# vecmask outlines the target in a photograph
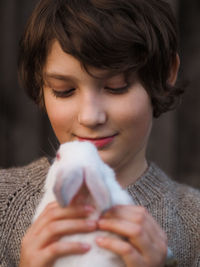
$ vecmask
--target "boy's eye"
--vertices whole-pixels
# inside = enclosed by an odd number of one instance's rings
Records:
[[[105,89],[111,93],[114,94],[122,94],[128,91],[129,87],[129,85],[125,85],[127,86],[120,87],[114,88],[116,87],[110,87],[106,86]]]
[[[72,96],[74,94],[76,89],[74,88],[69,89],[65,90],[56,90],[52,88],[52,92],[55,97],[60,98],[66,98]],[[107,86],[106,85],[105,90],[112,94],[122,94],[127,92],[129,88],[129,85],[125,85],[127,86],[119,87],[111,87]]]
[[[59,90],[52,89],[53,95],[56,97],[60,98],[64,98],[72,96],[75,90],[75,88],[71,88],[71,89],[59,91]]]

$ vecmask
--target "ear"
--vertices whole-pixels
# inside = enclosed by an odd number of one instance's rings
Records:
[[[87,166],[84,171],[85,171],[85,180],[87,187],[95,202],[98,208],[101,212],[106,210],[110,208],[112,206],[111,195],[109,190],[101,175],[103,175],[98,170],[94,169],[90,166]]]
[[[70,204],[75,195],[77,194],[82,185],[84,181],[83,174],[83,169],[81,168],[77,168],[64,173],[64,176],[62,172],[57,178],[53,190],[57,200],[62,207],[64,207]]]
[[[173,62],[172,63],[172,64],[169,77],[168,79],[168,83],[173,86],[176,82],[179,69],[180,63],[180,59],[178,53],[177,53],[175,58]]]

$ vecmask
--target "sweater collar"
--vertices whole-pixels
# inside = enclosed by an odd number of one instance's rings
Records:
[[[136,204],[148,207],[153,201],[158,200],[159,202],[163,196],[167,192],[170,185],[170,180],[162,170],[158,168],[155,164],[151,162],[148,167],[147,169],[141,177],[139,177],[137,181],[127,186],[126,190],[129,192]]]

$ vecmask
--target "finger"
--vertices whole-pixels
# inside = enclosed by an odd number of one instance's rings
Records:
[[[83,216],[85,217],[86,216],[92,212],[94,212],[94,208],[93,207],[88,205],[85,206],[81,205],[73,206],[69,206],[64,208],[60,207],[57,203],[52,203],[52,205],[50,204],[48,205],[38,218],[45,217],[50,220],[62,219],[72,218],[77,218]]]
[[[144,254],[147,250],[148,252],[150,245],[151,247],[152,242],[149,236],[140,225],[125,221],[121,220],[109,219],[104,219],[106,220],[101,220],[98,222],[99,226],[100,229],[103,230],[110,231],[119,235],[127,238],[140,253]]]
[[[99,228],[102,230],[110,231],[127,238],[132,246],[143,256],[147,263],[148,262],[161,262],[165,256],[166,255],[167,247],[165,240],[160,239],[158,235],[154,237],[154,240],[149,233],[150,232],[146,230],[146,228],[141,225],[121,220],[110,219],[107,219],[99,221]]]
[[[118,238],[110,237],[97,237],[96,239],[96,243],[101,247],[107,249],[120,256],[126,265],[127,267],[130,266],[144,267],[145,265],[145,263],[142,256],[140,254],[131,244],[122,240]]]
[[[70,220],[65,220],[55,221],[48,224],[38,236],[35,236],[35,246],[41,248],[42,248],[49,245],[51,243],[56,241],[54,240],[58,240],[63,236],[72,234],[77,233],[89,232],[93,231],[97,229],[97,223],[96,221],[80,219],[72,220],[68,219]]]
[[[139,225],[143,227],[145,231],[147,231],[152,242],[154,242],[156,238],[160,239],[167,243],[167,236],[158,224],[145,208],[141,206],[137,206],[129,205],[124,206],[120,205],[122,206],[116,206],[111,209],[107,212],[105,214],[102,218],[113,218],[126,220],[134,223]]]
[[[118,205],[111,208],[111,209],[106,212],[105,213],[102,217],[103,218],[115,218],[122,219],[136,223],[140,224],[144,222],[143,221],[147,219],[152,221],[153,219],[152,217],[146,209],[142,206],[124,205]]]
[[[61,220],[65,219],[80,218],[84,218],[91,214],[94,210],[94,208],[90,206],[79,206],[73,207],[75,206],[70,206],[65,208],[61,208],[58,204],[53,202],[54,203],[49,204],[41,214],[35,222],[34,225],[33,233],[36,234],[37,234],[51,221]]]
[[[104,218],[116,216],[114,217],[122,217],[123,215],[123,214],[127,213],[127,215],[131,215],[132,217],[132,214],[137,212],[138,210],[138,206],[134,205],[118,205],[114,206],[103,213],[102,216]]]
[[[104,214],[101,218],[104,219],[111,219],[122,220],[143,226],[145,226],[144,225],[146,221],[151,224],[153,221],[153,220],[149,215],[149,214],[144,207],[138,206],[124,206],[120,205],[112,208]]]
[[[40,264],[37,265],[40,266],[46,264],[44,265],[52,266],[52,265],[58,258],[69,255],[78,254],[83,254],[89,251],[91,247],[89,246],[91,245],[77,242],[55,242],[46,248],[42,251],[42,255]]]

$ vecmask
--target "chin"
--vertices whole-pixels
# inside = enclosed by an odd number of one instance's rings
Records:
[[[112,152],[107,150],[108,151],[104,150],[99,150],[99,155],[103,161],[107,164],[112,168],[115,169],[115,165],[114,161],[115,163],[115,158]]]

